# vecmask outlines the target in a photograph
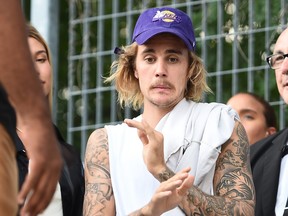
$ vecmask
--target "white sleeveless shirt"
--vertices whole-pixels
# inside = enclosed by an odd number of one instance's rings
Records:
[[[216,161],[221,150],[221,145],[225,143],[230,137],[233,131],[235,120],[239,118],[236,112],[226,105],[217,103],[197,103],[183,99],[173,110],[162,118],[155,129],[164,134],[164,156],[167,166],[175,173],[184,168],[190,166],[191,170],[190,174],[195,176],[194,184],[207,194],[213,194],[213,179]],[[115,201],[117,215],[123,216],[128,214],[141,208],[147,204],[160,184],[147,169],[143,159],[142,151],[143,146],[137,134],[137,129],[128,127],[125,123],[112,126],[105,126],[108,135],[109,151],[109,158],[111,178]],[[185,215],[178,207],[163,214],[172,216]],[[141,121],[142,116],[139,116],[134,120]]]

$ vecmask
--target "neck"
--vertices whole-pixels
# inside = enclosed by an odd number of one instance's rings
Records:
[[[150,106],[152,105],[146,106],[144,104],[144,109],[142,116],[152,128],[155,128],[156,126],[163,117],[173,109],[168,109],[159,107],[155,105]]]

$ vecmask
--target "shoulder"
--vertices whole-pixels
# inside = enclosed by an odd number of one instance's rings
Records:
[[[239,120],[238,114],[237,113],[231,106],[221,103],[216,102],[212,102],[210,103],[195,103],[196,105],[195,107],[201,111],[203,113],[208,112],[212,115],[216,114],[227,115],[228,115]]]
[[[236,117],[237,117],[238,121],[240,118],[238,116],[237,112],[230,106],[226,104],[221,103],[217,103],[213,102],[215,103],[211,103],[210,102],[211,106],[216,107],[213,109],[219,110],[223,113],[226,113],[231,116]]]
[[[118,146],[119,140],[123,138],[128,134],[129,137],[136,129],[128,126],[126,123],[122,122],[121,123],[113,125],[106,125],[102,131],[97,131],[98,135],[101,133],[106,135],[107,139],[107,143],[109,140],[109,145],[116,143],[117,143]],[[140,121],[142,120],[139,118],[133,118],[133,120]]]
[[[103,152],[103,151],[108,153],[108,142],[107,133],[105,128],[101,128],[94,130],[89,137],[86,148],[86,154],[85,158],[94,157],[94,154],[98,152],[104,153]]]
[[[214,103],[209,103],[205,106],[207,106],[206,110],[205,108],[201,108],[200,111],[201,115],[205,118],[209,118],[207,122],[212,128],[213,124],[216,129],[221,131],[225,131],[229,134],[228,139],[231,134],[233,130],[234,127],[236,127],[235,122],[239,122],[239,117],[236,111],[234,110],[229,106],[225,104],[212,102]]]
[[[270,157],[269,155],[273,154],[273,157],[279,157],[276,155],[281,155],[281,151],[286,142],[287,142],[288,128],[284,129],[257,142],[250,147],[250,156],[252,170],[257,163],[262,163],[259,161],[262,161],[267,157],[263,155],[268,155],[268,159]]]
[[[107,139],[107,132],[105,128],[100,128],[95,130],[90,134],[87,145],[90,144],[97,143],[97,141],[105,139]]]
[[[94,178],[96,176],[92,175],[101,167],[105,170],[109,170],[109,152],[107,136],[106,129],[104,128],[100,128],[92,132],[88,140],[86,148],[85,159],[85,176]]]
[[[283,146],[286,141],[287,143],[288,128],[286,128],[282,130],[259,141],[252,145],[251,146],[251,160],[257,158],[263,154],[267,151],[272,148],[277,148],[278,146],[283,144]]]
[[[285,142],[287,142],[288,134],[288,128],[287,128],[280,131],[261,140],[252,145],[251,145],[250,149],[251,157],[251,162],[252,166],[260,157],[268,151],[273,148],[277,148],[281,149]]]

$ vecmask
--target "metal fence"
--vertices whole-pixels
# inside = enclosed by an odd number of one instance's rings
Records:
[[[203,100],[208,102],[215,101],[225,103],[234,94],[240,91],[246,91],[255,92],[270,102],[274,107],[277,114],[280,129],[285,127],[285,107],[277,90],[274,74],[265,63],[265,57],[273,51],[273,45],[279,33],[287,24],[288,0],[202,0],[196,1],[182,0],[158,0],[154,1],[144,0],[139,1],[133,0],[69,0],[69,45],[68,68],[68,96],[67,139],[69,143],[81,145],[81,154],[83,158],[88,137],[93,130],[106,124],[117,123],[127,117],[134,117],[137,113],[127,108],[122,111],[117,103],[117,96],[114,87],[103,83],[103,77],[108,76],[110,65],[116,57],[113,52],[114,47],[129,44],[135,22],[142,10],[150,7],[167,6],[178,8],[186,12],[191,18],[194,26],[197,39],[196,53],[203,59],[209,73],[208,82],[214,94],[204,95]]]

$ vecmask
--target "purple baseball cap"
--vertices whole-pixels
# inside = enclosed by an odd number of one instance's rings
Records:
[[[193,28],[192,22],[190,18],[187,14],[180,10],[174,8],[166,7],[160,8],[152,8],[145,11],[140,15],[136,23],[133,34],[132,42],[137,42],[137,44],[142,45],[148,40],[154,36],[160,33],[170,33],[174,34],[182,39],[190,51],[195,51],[196,43]]]

